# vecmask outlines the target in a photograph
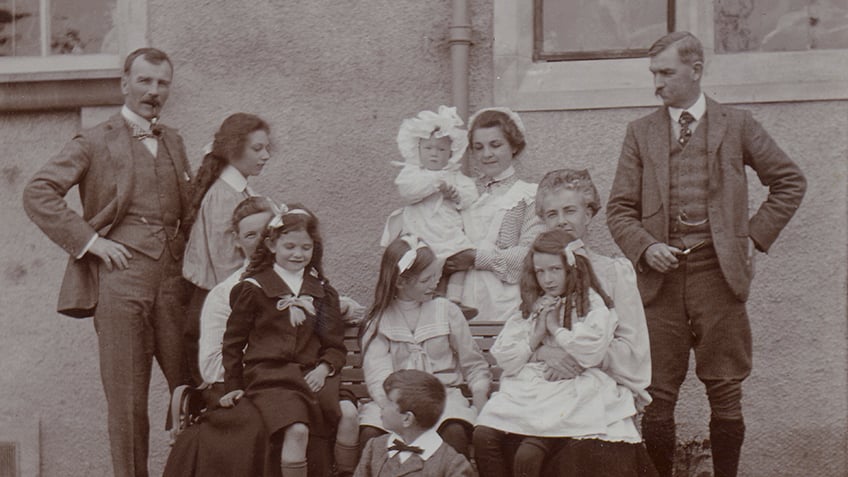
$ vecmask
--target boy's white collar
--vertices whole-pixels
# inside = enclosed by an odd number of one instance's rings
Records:
[[[444,441],[439,434],[433,429],[428,429],[412,442],[405,444],[420,448],[424,451],[420,455],[421,459],[425,461],[432,457]],[[400,436],[392,432],[387,441],[387,447],[391,447],[395,439],[405,442]],[[405,456],[401,454],[401,460],[404,461],[412,454],[404,451]],[[389,451],[389,458],[392,457],[400,451]]]

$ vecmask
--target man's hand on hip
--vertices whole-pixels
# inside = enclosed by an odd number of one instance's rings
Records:
[[[88,252],[100,258],[104,263],[110,272],[115,267],[120,270],[128,269],[128,263],[132,256],[128,249],[123,245],[103,237],[98,237],[92,244]]]

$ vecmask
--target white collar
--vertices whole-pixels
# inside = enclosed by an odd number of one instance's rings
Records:
[[[248,184],[247,180],[238,169],[229,164],[220,172],[219,178],[222,180],[238,192],[242,192],[246,189]]]
[[[125,105],[123,105],[121,110],[121,114],[125,120],[129,122],[134,124],[144,130],[150,131],[151,125],[149,121],[131,110]]]
[[[706,103],[705,96],[702,91],[694,104],[687,108],[677,108],[669,106],[668,111],[673,122],[678,122],[683,111],[687,111],[693,116],[695,121],[699,121],[706,111]]]
[[[420,455],[421,459],[425,461],[429,459],[439,448],[444,441],[437,432],[431,428],[426,431],[412,442],[406,444],[420,448],[424,451]],[[395,439],[397,439],[404,443],[404,439],[392,431],[387,442],[387,447],[391,447]],[[400,451],[388,451],[388,457],[391,458]],[[412,453],[404,452],[407,456],[401,455],[402,462],[406,460]]]
[[[505,180],[513,176],[515,172],[514,166],[511,165],[495,177],[491,177],[490,182],[500,182]]]
[[[296,272],[292,272],[284,268],[275,262],[273,268],[275,272],[286,284],[296,297],[299,295],[302,286],[305,268]]]

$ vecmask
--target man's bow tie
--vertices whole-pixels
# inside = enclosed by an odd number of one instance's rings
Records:
[[[392,444],[388,449],[390,451],[406,452],[410,452],[416,454],[423,454],[423,449],[419,447],[415,446],[410,446],[398,439],[395,439]]]
[[[132,130],[133,138],[140,140],[143,140],[149,138],[157,138],[162,133],[157,129],[146,130],[133,123],[129,123]]]

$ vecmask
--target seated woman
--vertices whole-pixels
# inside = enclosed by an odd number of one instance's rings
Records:
[[[477,181],[479,196],[471,205],[461,211],[465,234],[476,247],[454,254],[446,259],[443,272],[446,276],[456,272],[467,271],[461,285],[461,296],[448,296],[453,300],[478,310],[477,321],[504,321],[517,311],[520,301],[518,285],[522,262],[532,241],[544,227],[534,213],[534,200],[537,185],[520,180],[515,172],[514,166],[526,145],[524,125],[518,115],[506,108],[488,108],[475,113],[470,120],[469,139],[473,166],[480,175]]]
[[[597,367],[616,382],[619,393],[628,396],[639,411],[651,401],[646,390],[652,379],[647,327],[632,265],[626,259],[605,257],[583,248],[596,280],[596,287],[604,291],[614,306],[616,323],[602,359]],[[637,435],[613,443],[610,432],[599,436],[559,431],[559,435],[566,438],[548,442],[528,440],[515,460],[532,463],[523,475],[537,475],[545,453],[553,443],[556,451],[545,468],[545,475],[654,475]],[[564,230],[578,240],[585,237],[592,219],[600,208],[600,198],[588,172],[568,169],[549,172],[540,182],[536,198],[536,212],[549,230]],[[576,358],[562,347],[548,339],[531,356],[530,360],[546,362],[531,365],[544,368],[544,378],[551,380],[566,380],[578,377],[585,371]],[[477,452],[500,451],[505,457],[484,475],[511,475],[511,467],[509,463],[516,446],[524,437],[519,434],[508,434],[492,428],[478,427],[474,435]],[[613,458],[612,454],[625,454]],[[608,386],[610,382],[601,376]]]

